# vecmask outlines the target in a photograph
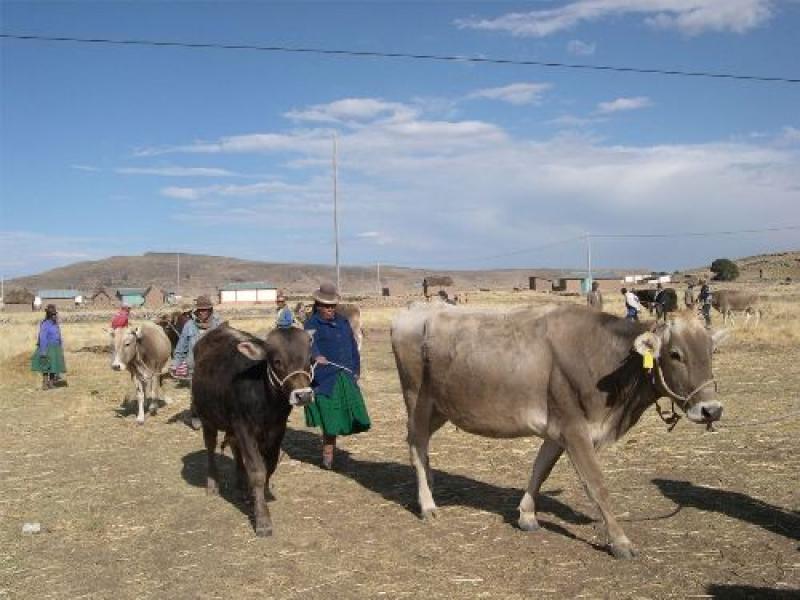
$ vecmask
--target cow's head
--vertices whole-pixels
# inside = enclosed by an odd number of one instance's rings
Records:
[[[110,333],[111,337],[112,359],[111,366],[113,370],[124,370],[134,360],[137,354],[137,345],[142,336],[141,327],[132,328],[120,328],[112,329]]]
[[[654,383],[659,393],[673,399],[690,420],[697,423],[710,424],[720,419],[723,409],[718,399],[712,372],[712,355],[716,347],[728,337],[728,330],[722,330],[711,334],[703,325],[696,315],[689,311],[677,315],[668,322],[659,324],[652,330],[639,335],[634,342],[634,350],[642,355],[652,354],[654,361]]]
[[[258,346],[248,341],[240,342],[237,347],[238,351],[250,359],[256,361],[266,360],[269,382],[293,406],[305,406],[314,401],[314,394],[310,386],[314,375],[311,368],[311,345],[313,335],[298,327],[273,329],[267,336],[265,347]]]

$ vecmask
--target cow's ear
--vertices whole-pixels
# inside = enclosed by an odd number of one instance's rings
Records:
[[[261,361],[266,359],[266,352],[264,348],[256,345],[249,341],[241,342],[237,345],[237,351],[252,361]]]
[[[711,335],[712,339],[712,352],[714,352],[723,344],[730,339],[732,332],[730,329],[723,329],[716,331]]]
[[[141,340],[143,336],[142,327],[138,325],[133,332],[137,340]]]
[[[659,358],[662,341],[660,336],[653,332],[646,332],[639,335],[634,341],[633,347],[636,352],[643,356],[648,353],[652,354],[655,358]]]
[[[316,335],[316,330],[314,329],[309,329],[311,330],[306,330],[306,332],[308,335],[311,343],[313,344],[315,333]]]

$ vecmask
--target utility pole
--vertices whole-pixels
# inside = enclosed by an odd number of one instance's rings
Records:
[[[340,281],[339,243],[338,207],[337,178],[337,142],[336,131],[333,134],[333,156],[332,160],[333,182],[334,219],[335,247],[336,281],[336,286],[340,295],[342,292]]]
[[[378,262],[377,265],[377,293],[380,298],[381,295],[381,291],[382,293],[381,287],[380,266],[380,262]]]
[[[587,231],[585,237],[586,241],[587,263],[587,278],[589,281],[589,285],[591,285],[592,275],[592,265],[591,242],[591,236]]]
[[[180,296],[180,253],[179,251],[176,255],[177,268],[176,281],[176,296]]]

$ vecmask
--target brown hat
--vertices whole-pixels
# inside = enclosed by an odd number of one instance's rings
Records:
[[[213,305],[209,297],[204,295],[202,295],[197,297],[195,301],[195,305],[194,310],[202,309],[213,309]]]
[[[330,305],[334,305],[338,304],[340,297],[334,284],[326,282],[321,284],[318,290],[312,293],[312,297],[317,303]]]

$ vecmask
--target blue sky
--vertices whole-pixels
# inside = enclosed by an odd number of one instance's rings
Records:
[[[580,266],[586,261],[581,235],[733,230],[800,225],[800,85],[497,65],[226,50],[93,45],[0,39],[0,200],[0,270],[7,278],[73,262],[152,250],[204,253],[270,261],[328,263],[333,261],[331,147],[334,132],[338,139],[341,254],[343,264],[391,264],[437,268]],[[579,0],[572,2],[211,2],[1,2],[2,33],[323,48],[467,56],[799,77],[796,34],[800,24],[800,2],[786,0]],[[714,258],[800,248],[800,230],[767,233],[668,239],[594,239],[592,250],[596,267],[636,265],[667,269],[704,265]]]

